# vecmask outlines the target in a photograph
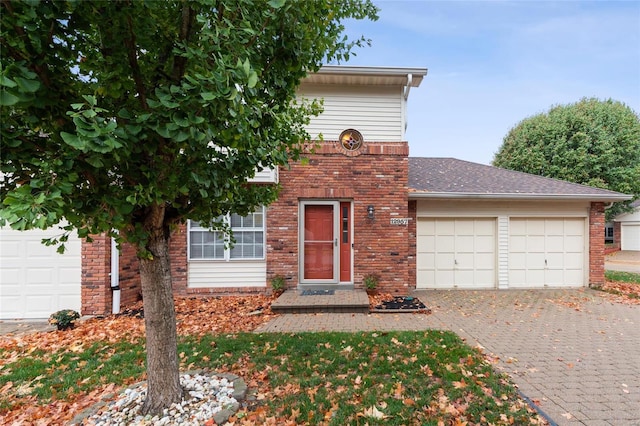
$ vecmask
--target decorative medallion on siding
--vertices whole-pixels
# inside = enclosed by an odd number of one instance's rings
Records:
[[[362,134],[358,131],[354,129],[347,129],[340,134],[339,141],[343,149],[347,151],[347,153],[353,154],[361,149],[363,145],[363,138]]]

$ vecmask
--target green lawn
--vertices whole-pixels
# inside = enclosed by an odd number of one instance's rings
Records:
[[[497,374],[479,352],[466,345],[453,333],[437,331],[417,332],[264,334],[244,333],[183,338],[178,347],[184,370],[202,369],[238,374],[248,383],[253,402],[237,414],[235,421],[259,424],[274,417],[278,423],[342,425],[346,424],[435,425],[441,420],[446,424],[539,424],[504,376]],[[49,353],[39,350],[24,354],[0,369],[0,389],[7,389],[0,397],[0,414],[25,408],[27,401],[36,401],[44,407],[57,401],[70,401],[100,385],[132,383],[144,378],[144,355],[143,342],[109,344],[98,342],[77,352],[71,350]]]
[[[627,272],[616,271],[607,270],[605,273],[605,278],[612,281],[636,284],[640,284],[640,274]]]

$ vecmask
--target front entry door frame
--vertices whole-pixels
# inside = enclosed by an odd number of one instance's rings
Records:
[[[353,210],[353,205],[351,201],[337,200],[304,200],[299,203],[300,218],[299,223],[299,279],[301,285],[327,285],[331,287],[336,285],[353,283],[353,222],[352,218]],[[305,228],[307,220],[305,213],[309,207],[324,206],[331,209],[333,215],[332,220],[332,232],[331,237],[333,241],[331,259],[332,263],[331,276],[326,278],[319,278],[309,277],[305,272],[305,265],[309,259],[305,259],[306,243],[313,244],[313,240]],[[317,244],[323,244],[324,237]],[[345,221],[347,229],[345,234]]]

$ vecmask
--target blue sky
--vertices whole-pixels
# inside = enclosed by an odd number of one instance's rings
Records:
[[[347,22],[348,35],[364,35],[372,40],[372,47],[356,50],[357,56],[350,58],[348,65],[416,67],[425,67],[430,70],[419,88],[412,89],[409,97],[407,138],[411,156],[450,157],[486,164],[490,163],[508,131],[524,118],[548,110],[552,105],[576,102],[583,97],[611,98],[625,103],[640,114],[640,1],[419,1],[375,1],[381,9],[378,22]]]

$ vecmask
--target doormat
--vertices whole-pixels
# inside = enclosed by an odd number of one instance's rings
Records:
[[[336,291],[332,290],[303,290],[301,294],[303,296],[309,296],[328,295],[334,295]]]

